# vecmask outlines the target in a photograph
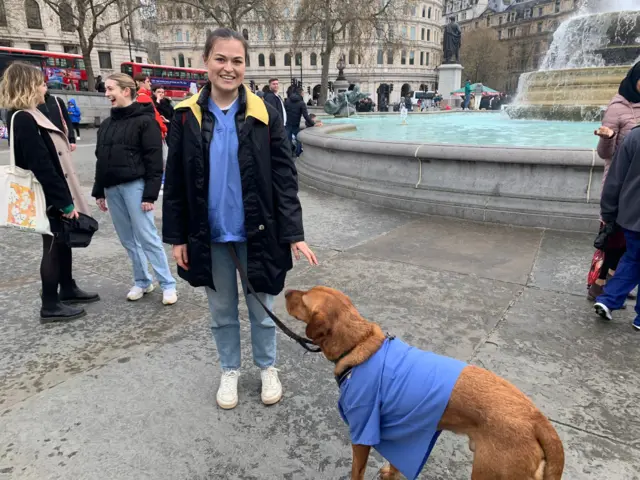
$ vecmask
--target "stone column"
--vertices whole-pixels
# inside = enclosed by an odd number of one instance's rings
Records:
[[[439,82],[438,80],[438,91],[442,94],[444,105],[450,105],[453,107],[457,106],[456,103],[457,98],[452,95],[452,92],[461,88],[462,84],[462,73],[463,67],[459,64],[443,64],[438,67]]]

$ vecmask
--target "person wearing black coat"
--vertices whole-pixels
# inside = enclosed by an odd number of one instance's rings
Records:
[[[282,386],[275,368],[276,354],[275,324],[259,304],[258,298],[270,309],[276,297],[283,289],[287,272],[292,268],[292,253],[298,259],[302,253],[313,266],[318,261],[305,242],[296,171],[280,114],[268,103],[264,102],[243,85],[247,42],[241,35],[229,29],[219,28],[209,34],[204,48],[209,81],[199,93],[177,105],[171,127],[163,203],[163,241],[172,245],[180,276],[195,287],[205,287],[211,312],[213,332],[223,372],[215,400],[222,409],[233,409],[238,403],[237,385],[241,365],[237,278],[230,250],[234,252],[259,298],[247,294],[247,285],[243,284],[251,326],[251,337],[254,362],[261,370],[263,404],[274,404],[282,398]]]
[[[42,187],[50,217],[50,228],[54,236],[43,234],[43,252],[40,270],[42,285],[42,306],[40,312],[40,321],[44,323],[68,321],[82,317],[86,314],[85,310],[72,304],[95,302],[99,300],[99,294],[86,292],[77,287],[72,275],[72,251],[58,236],[61,231],[60,217],[78,218],[78,205],[74,205],[74,197],[67,179],[75,173],[71,170],[64,170],[61,158],[70,158],[70,148],[63,135],[36,107],[44,101],[46,86],[42,73],[38,68],[16,61],[5,70],[0,89],[0,97],[3,107],[10,109],[9,116],[13,131],[13,143],[11,147],[15,154],[15,162],[18,167],[31,171]],[[87,204],[84,200],[78,199],[78,204]]]
[[[287,114],[285,108],[284,102],[279,94],[279,81],[276,77],[271,79],[269,79],[268,90],[265,92],[263,100],[272,106],[280,116],[284,124],[286,124],[287,118]]]
[[[158,198],[163,174],[162,141],[160,129],[154,117],[155,111],[152,104],[133,102],[136,87],[134,81],[127,74],[119,73],[108,77],[105,83],[106,93],[113,106],[110,117],[103,121],[98,131],[95,154],[97,158],[95,180],[92,195],[102,211],[110,211],[116,232],[132,263],[135,283],[127,295],[128,300],[135,301],[154,290],[153,280],[148,270],[147,260],[151,264],[163,291],[163,304],[171,305],[177,302],[176,282],[171,273],[166,255],[154,222],[154,204]]]
[[[302,151],[302,146],[297,137],[300,131],[300,126],[301,118],[304,117],[307,126],[313,126],[314,122],[309,116],[307,108],[302,96],[303,92],[303,88],[297,88],[287,99],[285,103],[285,108],[287,113],[286,128],[287,136],[290,140],[293,137],[296,141],[295,153],[296,157],[300,155]]]

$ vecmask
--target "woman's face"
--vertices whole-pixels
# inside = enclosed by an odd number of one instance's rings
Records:
[[[239,40],[233,39],[218,39],[214,44],[208,58],[204,58],[208,73],[208,77],[212,85],[212,89],[227,93],[237,90],[244,80],[246,67],[245,62],[245,50],[243,44]]]
[[[105,96],[110,100],[112,107],[124,107],[129,106],[132,102],[130,88],[121,89],[117,82],[109,78],[105,83],[105,90],[106,88]]]
[[[160,88],[158,88],[155,92],[156,97],[158,101],[163,99],[165,94],[165,93],[164,89]]]
[[[39,105],[45,102],[45,95],[47,91],[47,85],[44,81],[37,87],[38,91],[38,105]]]

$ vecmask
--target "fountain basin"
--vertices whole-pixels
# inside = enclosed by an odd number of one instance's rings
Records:
[[[599,225],[599,202],[604,164],[593,149],[464,145],[353,139],[341,137],[358,129],[354,124],[307,128],[298,135],[304,146],[304,155],[296,162],[301,183],[327,192],[398,210],[522,226],[578,231],[596,232]]]

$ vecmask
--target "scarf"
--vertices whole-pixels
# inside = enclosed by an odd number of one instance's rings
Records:
[[[47,130],[56,150],[59,154],[59,159],[64,175],[66,181],[70,191],[75,209],[80,212],[89,215],[91,214],[88,204],[83,194],[75,169],[67,136],[61,131],[38,109],[34,108],[24,110],[32,115],[40,127]]]
[[[619,94],[623,96],[627,100],[631,103],[640,103],[640,93],[637,89],[637,85],[640,80],[640,62],[638,62],[630,69],[625,78],[621,83],[619,89]]]

